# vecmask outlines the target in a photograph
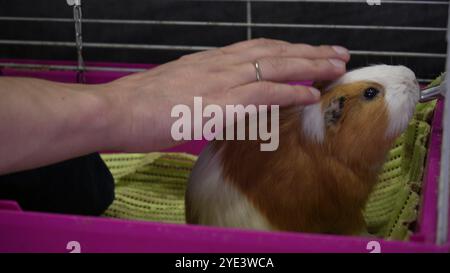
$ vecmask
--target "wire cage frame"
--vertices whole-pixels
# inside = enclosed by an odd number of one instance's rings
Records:
[[[446,33],[447,47],[447,53],[431,52],[380,51],[366,50],[350,50],[351,55],[372,56],[387,56],[435,58],[446,60],[445,70],[450,72],[450,59],[448,55],[450,51],[450,16],[446,27],[389,26],[375,25],[312,24],[278,23],[257,23],[252,20],[252,3],[257,2],[310,2],[343,4],[348,3],[367,3],[376,4],[376,1],[356,0],[283,0],[276,1],[266,0],[220,0],[224,2],[244,2],[246,6],[246,21],[240,22],[235,22],[164,20],[136,20],[114,19],[82,18],[82,0],[67,0],[67,4],[73,8],[73,18],[20,17],[16,16],[0,16],[0,21],[21,21],[62,23],[74,23],[75,33],[74,41],[18,40],[0,39],[0,45],[21,45],[59,47],[69,47],[77,49],[77,65],[57,65],[31,64],[15,62],[0,62],[0,68],[41,69],[73,71],[78,72],[78,81],[83,82],[83,73],[90,71],[135,72],[143,71],[147,68],[133,68],[109,66],[93,66],[85,65],[83,55],[83,48],[119,48],[133,50],[139,49],[150,50],[166,50],[199,51],[217,48],[212,46],[190,45],[151,44],[113,43],[88,42],[83,41],[81,25],[88,28],[90,24],[145,25],[206,26],[221,26],[241,28],[246,28],[246,39],[252,39],[254,28],[286,28],[309,29],[346,29],[350,30],[359,29],[363,30],[370,29],[375,29],[401,31],[422,31]],[[448,242],[448,233],[450,166],[450,99],[444,99],[443,127],[437,207],[436,245],[442,245]],[[381,0],[382,4],[437,5],[447,9],[450,15],[450,6],[448,1],[389,1]],[[448,80],[445,87],[446,93],[450,92],[450,84]],[[421,78],[418,82],[430,82],[431,79]]]
[[[253,21],[252,3],[333,3],[337,4],[362,3],[369,5],[385,4],[398,5],[421,5],[436,6],[446,8],[449,3],[444,0],[437,1],[375,0],[274,0],[222,0],[219,2],[246,3],[246,20],[238,22],[224,21],[173,20],[143,20],[87,18],[82,18],[83,25],[88,28],[92,25],[141,26],[181,26],[202,27],[207,26],[241,28],[246,29],[246,38],[250,40],[254,37],[253,33],[255,29],[282,29],[309,30],[313,29],[346,30],[350,31],[361,30],[379,30],[405,32],[403,31],[434,33],[446,33],[446,27],[394,26],[377,24],[373,25],[343,24],[330,24],[257,22]],[[184,45],[164,44],[132,43],[100,42],[81,41],[81,20],[75,26],[80,32],[73,41],[24,40],[18,39],[0,39],[0,45],[16,46],[20,45],[46,47],[63,47],[76,48],[82,44],[82,48],[105,49],[148,50],[163,50],[193,52],[217,48],[213,46],[209,46],[188,44]],[[349,50],[353,56],[361,56],[368,57],[372,56],[383,57],[403,57],[408,58],[445,59],[447,54],[440,52],[413,52],[401,50],[359,50]],[[74,18],[35,17],[13,16],[0,16],[0,22],[28,22],[51,23],[69,23],[77,20],[75,16],[81,16],[81,1],[75,0],[67,0],[68,4],[74,8]],[[79,60],[77,71],[106,71],[131,72],[124,68],[80,65],[83,60]],[[0,62],[0,67],[17,68],[40,68],[20,63],[10,63]],[[46,69],[75,70],[70,66],[55,66],[45,66]],[[418,78],[418,82],[425,83],[431,82],[432,78]],[[189,2],[211,2],[211,0],[197,0]],[[78,59],[83,55],[78,54]]]

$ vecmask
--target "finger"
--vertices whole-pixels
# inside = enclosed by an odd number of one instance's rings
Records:
[[[220,50],[224,53],[230,54],[232,53],[241,52],[254,47],[267,47],[276,45],[289,44],[291,43],[285,41],[272,39],[262,38],[257,38],[259,39],[254,39],[240,42],[232,44],[231,45],[220,48]]]
[[[242,62],[254,61],[262,58],[271,57],[292,57],[314,59],[339,59],[345,62],[349,62],[350,56],[349,52],[347,49],[340,46],[328,46],[324,45],[320,46],[313,46],[305,44],[299,44],[280,43],[276,44],[260,45],[241,51],[234,53],[240,56],[239,60]]]
[[[260,72],[261,80],[279,82],[297,81],[312,80],[330,80],[338,77],[345,73],[346,69],[346,64],[342,60],[334,59],[319,59],[313,60],[301,58],[281,58],[272,57],[268,58],[265,58],[258,61],[261,73]],[[247,63],[238,66],[234,69],[231,69],[226,77],[235,80],[236,84],[243,84],[256,81],[256,69],[254,63]]]
[[[295,105],[305,105],[318,102],[320,98],[320,93],[316,88],[304,86],[284,84],[262,81],[258,82],[255,82],[234,88],[229,93],[232,97],[234,104],[238,103],[246,105],[250,104],[259,105],[280,105],[281,107]]]
[[[203,60],[208,59],[212,57],[221,57],[229,55],[234,53],[243,52],[254,47],[273,47],[278,44],[290,44],[284,41],[270,39],[260,38],[258,39],[253,39],[235,43],[230,45],[215,49],[197,52],[195,53],[183,56],[181,59],[190,61],[195,60]],[[240,56],[231,56],[227,59],[231,61],[235,59],[234,63],[239,60],[244,61]],[[220,62],[224,63],[223,61]]]

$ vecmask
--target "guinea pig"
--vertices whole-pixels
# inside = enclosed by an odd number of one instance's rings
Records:
[[[405,130],[413,114],[419,98],[420,89],[414,73],[404,66],[375,65],[350,71],[335,81],[321,87],[322,96],[318,103],[302,107],[291,107],[279,109],[279,148],[274,151],[260,151],[260,141],[239,140],[210,142],[200,155],[189,178],[185,199],[187,223],[194,224],[256,229],[336,234],[365,234],[366,226],[362,212],[388,152],[396,138]]]

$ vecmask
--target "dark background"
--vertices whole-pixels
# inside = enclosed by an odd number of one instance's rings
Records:
[[[253,2],[251,6],[253,22],[262,23],[331,24],[433,27],[447,27],[448,5],[412,4],[393,4],[385,3],[381,0],[381,6],[370,6],[365,3],[323,3],[274,1],[270,2]],[[352,50],[392,51],[434,53],[446,53],[445,31],[381,30],[351,30],[299,28],[260,28],[256,27],[252,29],[252,37],[263,37],[315,44],[340,44]],[[198,21],[246,22],[246,2],[200,1],[102,0],[83,0],[83,17],[93,19],[177,20]],[[89,42],[170,45],[221,46],[247,39],[247,27],[142,25],[83,23],[83,42]],[[0,20],[0,40],[74,41],[74,22],[25,22]],[[110,49],[86,47],[83,54],[86,61],[126,62],[131,63],[163,63],[193,51],[133,49]],[[72,18],[72,8],[67,5],[65,0],[0,0],[0,16],[47,17]],[[445,69],[445,58],[425,57],[359,56],[353,55],[350,64],[350,68],[378,63],[403,64],[413,69],[419,78],[428,79],[434,78]],[[10,45],[0,45],[0,58],[14,58],[64,60],[76,60],[76,50],[70,47]]]

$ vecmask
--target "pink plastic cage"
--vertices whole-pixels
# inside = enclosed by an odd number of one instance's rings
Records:
[[[450,103],[440,100],[434,112],[431,135],[429,139],[425,172],[423,181],[424,185],[417,228],[409,241],[391,241],[366,237],[340,236],[283,232],[269,232],[176,224],[114,219],[101,217],[91,217],[23,211],[14,200],[0,200],[0,252],[179,252],[203,253],[210,252],[255,252],[259,253],[292,252],[450,252],[450,234],[447,227],[449,223],[448,210],[445,205],[449,198],[442,198],[442,186],[449,186],[439,180],[442,172],[441,163],[443,145],[449,145],[442,136],[445,128],[449,130],[450,120],[444,122],[444,107],[450,111]],[[69,62],[0,59],[0,75],[36,77],[61,82],[78,82],[78,71],[83,70],[85,83],[91,84],[108,82],[132,72],[152,68],[154,65],[95,63]],[[192,141],[166,151],[198,154],[205,145],[205,141]],[[82,40],[77,40],[75,45],[80,46]],[[74,3],[79,5],[80,1],[69,1]],[[447,59],[447,71],[450,65]]]
[[[338,236],[281,232],[267,232],[186,225],[92,217],[53,214],[22,211],[15,201],[0,201],[0,252],[68,252],[72,250],[73,242],[78,242],[81,252],[257,252],[369,252],[373,251],[390,252],[450,252],[450,240],[441,245],[436,245],[438,181],[441,151],[442,131],[443,101],[439,101],[434,114],[425,171],[423,197],[419,221],[417,229],[408,242],[398,241],[388,241],[365,237]],[[0,60],[1,63],[14,63],[47,65],[50,69],[37,71],[9,68],[1,69],[2,75],[35,77],[64,82],[76,82],[76,71],[52,71],[51,67],[75,65],[70,62],[58,62],[11,60]],[[87,71],[85,75],[86,83],[104,83],[125,75],[126,72],[118,72]],[[197,155],[206,143],[202,141],[193,141],[168,150],[174,152],[185,152]],[[145,65],[89,63],[89,67],[109,67],[137,69],[151,68],[153,65]]]

